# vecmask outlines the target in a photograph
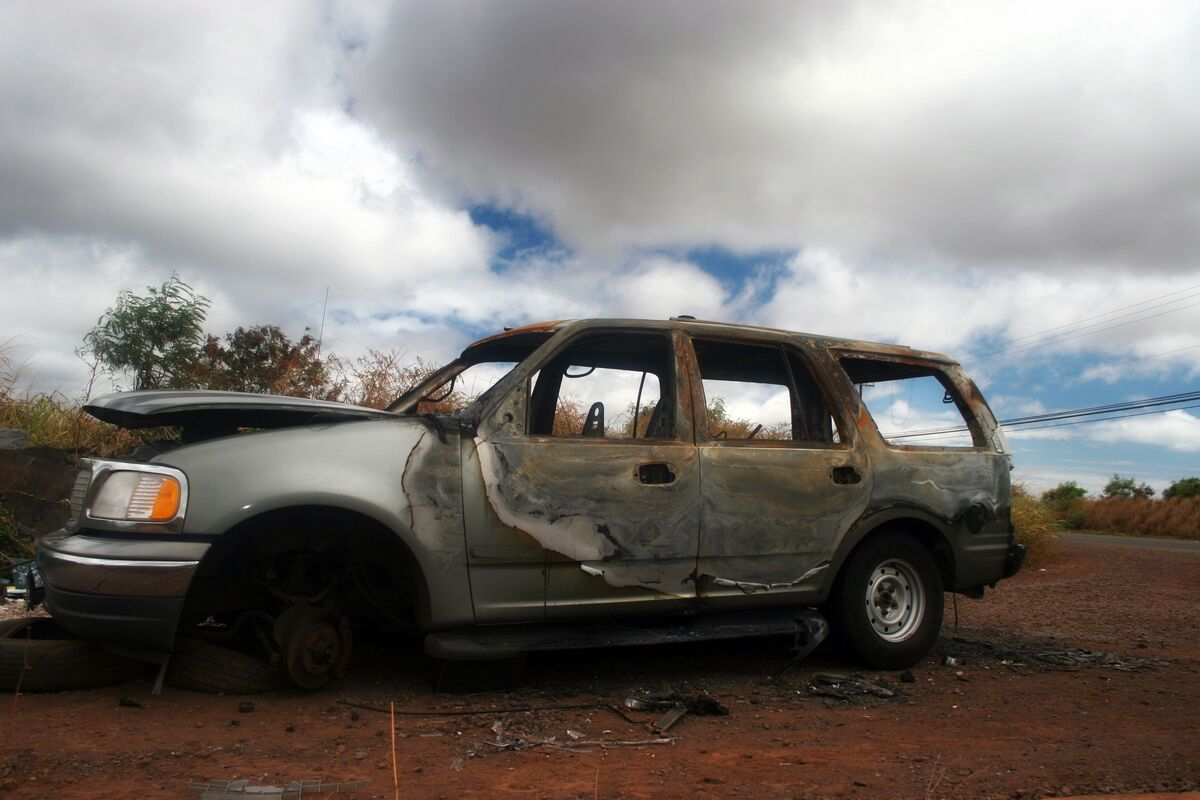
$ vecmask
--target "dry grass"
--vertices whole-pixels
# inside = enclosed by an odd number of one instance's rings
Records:
[[[1200,538],[1200,497],[1152,500],[1117,498],[1105,498],[1081,501],[1082,513],[1080,527],[1088,530],[1112,532],[1143,536],[1153,536],[1194,539]]]
[[[0,426],[24,430],[30,437],[32,446],[74,451],[77,455],[95,455],[108,456],[130,451],[146,441],[139,433],[101,422],[89,416],[76,404],[59,395],[37,395],[23,398],[0,398]]]
[[[1027,491],[1023,485],[1018,484],[1013,487],[1012,508],[1012,521],[1014,526],[1016,541],[1028,548],[1028,559],[1031,563],[1053,559],[1060,552],[1061,542],[1058,533],[1061,527],[1051,507]]]
[[[0,343],[0,428],[13,428],[25,431],[29,435],[32,446],[74,451],[76,457],[86,454],[107,456],[129,451],[143,443],[144,436],[94,419],[83,411],[80,404],[61,394],[37,394],[21,393],[17,388],[20,378],[21,367],[12,360],[6,343]]]

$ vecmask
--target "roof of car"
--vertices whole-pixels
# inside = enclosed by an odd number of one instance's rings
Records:
[[[952,358],[940,353],[918,350],[902,345],[821,335],[776,328],[698,319],[681,316],[663,320],[608,318],[591,318],[568,320],[543,321],[506,329],[501,332],[481,339],[470,345],[468,349],[512,337],[539,333],[550,334],[565,328],[613,327],[659,329],[680,329],[700,333],[746,334],[752,337],[781,338],[801,337],[822,345],[843,350],[930,361],[953,362]]]

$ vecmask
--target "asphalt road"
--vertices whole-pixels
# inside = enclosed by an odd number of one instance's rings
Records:
[[[1121,536],[1076,532],[1072,531],[1059,534],[1064,540],[1069,541],[1099,543],[1156,550],[1167,550],[1200,552],[1200,541],[1129,536]]]

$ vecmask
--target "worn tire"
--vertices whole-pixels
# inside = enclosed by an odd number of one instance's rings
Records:
[[[834,586],[829,605],[831,626],[838,640],[859,660],[872,668],[890,670],[905,669],[922,660],[933,647],[941,627],[944,603],[941,573],[930,551],[915,538],[897,531],[889,531],[867,540],[852,554]]]
[[[172,686],[204,693],[253,694],[282,688],[282,679],[277,669],[265,661],[246,654],[191,637],[179,637],[169,662],[167,680]]]
[[[103,686],[131,679],[139,675],[145,666],[139,662],[116,655],[91,642],[72,637],[50,617],[28,617],[0,622],[0,690],[28,692],[50,692]]]

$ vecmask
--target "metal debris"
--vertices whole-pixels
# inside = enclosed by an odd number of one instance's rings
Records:
[[[854,676],[849,676],[827,673],[816,673],[808,687],[808,692],[813,695],[827,697],[847,701],[864,696],[873,696],[886,699],[895,698],[896,692],[884,686],[870,682]]]
[[[476,707],[472,708],[417,711],[384,708],[342,700],[338,700],[336,704],[379,713],[392,713],[396,716],[429,717],[458,716],[467,716],[485,714],[497,714],[520,713],[560,710],[599,709],[607,710],[628,722],[637,724],[638,720],[633,719],[614,705],[606,703],[589,703],[551,704],[536,706],[515,706],[491,708]]]
[[[665,715],[650,727],[657,733],[664,733],[673,726],[688,713],[700,716],[722,716],[730,714],[728,709],[715,699],[707,695],[696,695],[687,699],[671,689],[636,693],[626,698],[625,707],[636,710],[665,711]]]
[[[350,793],[368,784],[370,780],[359,780],[337,783],[328,783],[313,779],[292,781],[284,786],[262,785],[251,785],[248,780],[224,781],[215,781],[200,783],[188,783],[189,792],[197,792],[200,800],[218,800],[222,798],[244,798],[248,796],[279,798],[283,800],[299,800],[304,797],[323,797],[329,795]]]
[[[985,658],[995,660],[1006,666],[1036,668],[1048,671],[1071,671],[1086,667],[1100,667],[1126,672],[1132,672],[1167,668],[1173,663],[1168,659],[1125,655],[1081,648],[1051,648],[1043,649],[1027,645],[999,645],[956,638],[943,643],[943,650],[955,653],[953,657],[946,655],[946,662],[954,660],[956,664],[965,664],[969,658]]]

